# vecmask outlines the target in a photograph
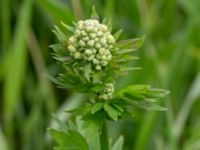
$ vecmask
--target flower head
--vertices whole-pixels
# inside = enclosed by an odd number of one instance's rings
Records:
[[[114,87],[113,83],[106,83],[104,88],[102,92],[100,93],[99,98],[100,99],[107,100],[111,99],[114,92]]]
[[[75,59],[82,60],[92,64],[92,67],[96,70],[100,70],[107,65],[112,58],[111,48],[112,50],[114,43],[115,45],[115,40],[111,33],[109,31],[107,26],[103,24],[102,24],[97,20],[87,19],[89,20],[79,21],[75,27],[75,29],[74,33],[68,40],[68,45],[67,49],[69,52],[70,56],[74,58]]]

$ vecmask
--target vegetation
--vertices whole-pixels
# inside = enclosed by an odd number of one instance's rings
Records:
[[[200,28],[199,13],[200,1],[196,0],[179,0],[175,1],[169,0],[156,0],[152,1],[138,0],[128,0],[124,1],[104,0],[100,1],[94,0],[80,0],[63,1],[59,0],[55,1],[51,0],[18,0],[14,1],[8,0],[1,0],[0,11],[0,87],[0,141],[1,149],[6,150],[44,150],[52,149],[52,142],[47,132],[46,127],[57,128],[57,124],[54,120],[68,121],[70,115],[63,110],[70,110],[79,106],[85,103],[86,96],[61,89],[58,89],[48,81],[44,75],[48,74],[55,76],[59,71],[55,62],[51,59],[50,54],[49,45],[56,42],[57,40],[51,31],[55,23],[61,29],[60,20],[71,26],[72,21],[89,18],[92,6],[95,5],[101,17],[112,18],[114,32],[118,29],[124,29],[121,39],[140,37],[145,34],[146,37],[142,47],[133,54],[139,56],[139,60],[131,62],[129,65],[142,67],[142,69],[132,72],[125,76],[122,76],[116,84],[116,89],[129,85],[142,83],[169,90],[171,92],[164,101],[160,102],[169,110],[164,112],[148,111],[144,111],[135,107],[133,110],[134,116],[131,118],[123,119],[117,124],[110,122],[108,123],[109,135],[115,141],[120,135],[124,135],[125,142],[123,149],[127,150],[131,149],[138,150],[148,149],[159,150],[192,150],[196,150],[200,149],[199,139],[200,135],[199,101],[200,95]],[[51,113],[54,113],[55,119],[52,120]]]

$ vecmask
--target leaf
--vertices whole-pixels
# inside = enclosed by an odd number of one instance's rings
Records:
[[[68,132],[66,133],[59,131],[58,131],[54,129],[50,129],[48,130],[50,134],[58,145],[60,145],[56,148],[59,149],[73,149],[71,148],[78,150],[89,150],[88,145],[84,137],[77,132],[76,131],[68,130]]]
[[[101,78],[103,74],[102,72],[95,72],[93,75],[93,83],[98,83],[102,82],[101,79]]]
[[[74,27],[64,23],[64,22],[61,21],[62,26],[66,28],[64,29],[68,29],[66,30],[73,32],[75,31],[75,28]]]
[[[21,3],[20,10],[18,10],[18,13],[16,23],[12,30],[14,29],[14,32],[12,41],[9,46],[10,48],[5,51],[8,53],[5,53],[3,65],[5,78],[4,83],[4,89],[0,95],[4,94],[3,100],[1,97],[1,101],[3,101],[3,110],[8,113],[5,113],[5,118],[7,118],[5,124],[9,123],[13,118],[16,113],[17,108],[19,103],[21,103],[21,96],[23,88],[23,86],[26,81],[26,76],[28,61],[28,52],[26,46],[26,42],[27,36],[29,33],[31,27],[30,25],[32,17],[33,0],[26,0]],[[4,16],[0,18],[6,18],[8,17]],[[13,134],[13,131],[11,131],[10,134]],[[10,0],[9,3],[11,2]],[[1,32],[2,34],[2,29]],[[1,41],[2,43],[2,38]]]
[[[59,49],[63,49],[61,45],[62,44],[53,44],[48,47],[52,48],[55,52]]]
[[[108,116],[112,119],[116,121],[118,120],[118,116],[122,114],[121,113],[117,111],[117,110],[107,103],[105,103],[103,107],[105,111],[106,113],[107,111]]]
[[[46,77],[51,81],[56,84],[60,87],[63,88],[67,88],[71,89],[74,88],[74,85],[66,82],[62,82],[60,77],[59,79],[58,79],[49,75],[45,74]]]
[[[124,108],[121,106],[119,105],[121,104],[112,103],[112,104],[115,108],[121,112],[124,112]]]
[[[100,142],[99,138],[100,134],[100,130],[102,127],[105,117],[105,113],[98,113],[98,112],[92,115],[90,114],[89,113],[88,117],[84,118],[85,119],[80,121],[80,118],[78,123],[77,121],[77,125],[81,126],[80,127],[80,131],[85,138],[86,138],[89,145],[90,150],[100,150]]]
[[[129,39],[127,40],[119,41],[117,44],[119,48],[119,51],[125,51],[130,52],[130,49],[135,50],[137,49],[143,44],[145,36],[143,36],[140,38]]]
[[[142,68],[138,67],[128,67],[122,66],[121,65],[120,70],[125,73],[126,72],[137,70],[140,70]]]
[[[121,56],[123,55],[121,55],[115,58],[117,59],[115,61],[119,63],[127,63],[128,61],[137,60],[140,58],[132,55],[124,54],[126,55]]]
[[[112,28],[112,18],[106,19],[108,18],[104,18],[102,22],[104,24],[107,26],[109,31],[111,32]]]
[[[70,23],[71,21],[75,19],[75,17],[73,13],[70,9],[70,8],[67,7],[63,1],[59,1],[45,0],[38,0],[37,3],[42,9],[40,9],[46,13],[44,14],[47,14],[50,18],[51,19],[55,22],[58,23],[61,21],[59,20],[64,20],[64,22]]]
[[[158,111],[164,111],[168,110],[168,109],[164,107],[157,104],[145,101],[142,101],[135,103],[135,105],[141,108],[145,109],[149,111],[153,110]]]
[[[123,150],[124,138],[123,136],[120,136],[117,140],[113,145],[111,149],[112,150]]]
[[[162,111],[167,110],[167,109],[163,107],[156,104],[155,102],[159,99],[165,97],[169,92],[166,90],[152,88],[148,85],[130,85],[132,86],[128,86],[120,90],[114,94],[114,99],[121,99],[128,103],[129,104],[134,105],[141,108],[148,110],[155,110]]]
[[[62,131],[66,131],[68,129],[66,125],[65,126],[64,122],[63,122],[58,118],[59,117],[54,114],[52,115],[54,120],[56,121],[59,126],[59,127]]]
[[[115,52],[115,54],[123,54],[132,52],[138,49],[129,48],[131,49],[121,49]]]
[[[91,113],[93,114],[102,109],[103,107],[103,103],[97,103],[93,105],[91,109]]]
[[[74,115],[84,115],[90,112],[91,108],[91,104],[87,103],[81,107],[76,108],[69,110],[65,110],[65,112],[70,113]]]
[[[121,28],[120,30],[115,33],[113,34],[115,35],[113,35],[116,41],[118,40],[120,36],[123,31]]]
[[[1,126],[0,127],[0,141],[1,149],[4,150],[8,150],[8,142],[5,137],[5,136],[2,131]]]
[[[147,93],[148,97],[152,97],[157,98],[155,97],[159,98],[164,97],[170,93],[169,91],[161,89],[153,88]]]
[[[140,100],[151,99],[155,98],[155,99],[159,98],[163,98],[164,97],[168,94],[170,93],[167,90],[151,88],[149,85],[130,85],[132,86],[128,86],[122,89],[115,93],[116,98],[117,97],[121,97],[119,98],[125,97],[130,99],[133,98],[135,100]]]
[[[67,38],[65,34],[63,33],[59,27],[55,25],[54,29],[55,28],[53,31],[56,35],[59,41],[62,43],[67,40]]]
[[[91,19],[94,19],[99,20],[99,17],[97,12],[96,11],[95,6],[93,6],[92,9]]]
[[[87,80],[90,82],[90,75],[92,72],[91,64],[90,63],[86,65],[84,69],[84,74]]]

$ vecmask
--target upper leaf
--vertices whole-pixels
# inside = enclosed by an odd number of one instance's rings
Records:
[[[53,138],[59,146],[58,145],[57,149],[69,149],[73,150],[71,149],[82,150],[89,150],[88,145],[84,137],[77,132],[75,131],[70,130],[66,133],[52,129],[49,129],[49,132]]]
[[[114,99],[124,100],[124,102],[126,102],[129,104],[137,106],[141,108],[143,108],[149,110],[166,110],[166,108],[160,106],[155,103],[158,100],[164,97],[168,94],[169,94],[169,91],[161,89],[158,89],[152,88],[148,85],[133,85],[126,87],[120,90],[114,94]]]
[[[93,6],[92,9],[91,19],[94,19],[99,20],[99,17],[97,12],[96,11],[95,6]]]

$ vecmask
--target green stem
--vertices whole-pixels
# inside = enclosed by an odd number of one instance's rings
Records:
[[[101,133],[100,138],[101,146],[101,150],[109,150],[109,144],[108,133],[106,121],[105,120]]]

